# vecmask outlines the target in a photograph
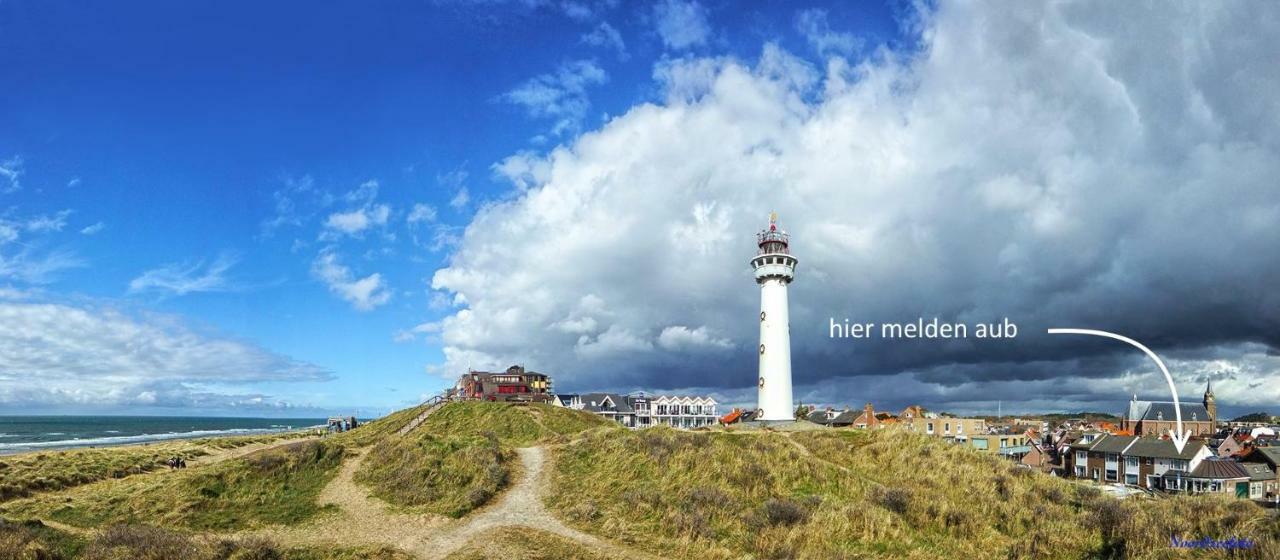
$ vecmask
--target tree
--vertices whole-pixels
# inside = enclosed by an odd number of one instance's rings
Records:
[[[812,406],[805,405],[801,404],[796,408],[794,417],[798,420],[802,420],[806,419],[808,415],[812,412],[813,408]]]
[[[1271,421],[1271,417],[1269,413],[1265,412],[1253,412],[1255,413],[1246,414],[1242,416],[1238,417],[1233,420],[1235,422],[1261,422],[1265,423]]]

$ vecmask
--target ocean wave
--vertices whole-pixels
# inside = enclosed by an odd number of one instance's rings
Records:
[[[176,432],[122,436],[111,436],[35,442],[9,443],[0,443],[0,452],[14,452],[28,450],[55,448],[73,448],[95,446],[106,446],[208,437],[278,433],[286,430],[272,428],[238,428],[221,430],[199,430],[184,432]]]

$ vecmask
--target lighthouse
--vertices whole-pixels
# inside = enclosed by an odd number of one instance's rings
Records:
[[[754,270],[756,281],[760,288],[761,308],[759,315],[760,332],[758,381],[758,412],[755,420],[767,421],[793,421],[793,411],[788,299],[787,288],[793,279],[797,260],[790,252],[788,234],[777,227],[777,213],[771,213],[768,228],[757,234],[758,251],[750,262]]]

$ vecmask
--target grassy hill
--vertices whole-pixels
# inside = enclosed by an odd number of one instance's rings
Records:
[[[515,449],[542,445],[548,458],[544,505],[568,526],[658,557],[712,559],[865,558],[1132,558],[1136,559],[1228,557],[1221,551],[1171,550],[1170,538],[1251,538],[1257,545],[1231,558],[1280,558],[1280,526],[1275,515],[1251,503],[1222,496],[1116,500],[1085,484],[1053,478],[940,439],[898,430],[727,431],[627,430],[594,415],[550,406],[469,402],[444,405],[408,435],[395,433],[423,410],[406,409],[345,434],[300,441],[182,471],[145,473],[46,491],[0,504],[0,519],[43,519],[96,531],[67,533],[35,522],[0,522],[0,559],[165,559],[403,560],[404,553],[368,543],[398,545],[404,537],[378,539],[364,533],[322,549],[305,539],[280,540],[293,546],[233,536],[246,529],[272,527],[262,535],[281,537],[275,529],[322,527],[357,509],[317,506],[317,498],[345,462],[364,454],[353,479],[362,489],[394,506],[388,520],[415,520],[422,511],[461,519],[430,527],[465,526],[476,508],[489,503],[515,481],[525,480]],[[451,558],[567,558],[585,560],[606,557],[568,538],[521,527],[503,526],[476,532]],[[49,454],[43,461],[16,470],[26,481],[77,463],[79,455]],[[144,451],[128,447],[116,461],[135,461]],[[0,470],[0,484],[18,481]]]
[[[493,435],[505,445],[518,447],[538,443],[554,443],[567,441],[569,436],[573,436],[594,428],[618,428],[617,424],[594,414],[543,404],[516,406],[490,402],[460,402],[447,404],[429,417],[417,430],[439,435]]]
[[[1170,535],[1225,538],[1247,536],[1259,544],[1244,557],[1276,558],[1279,528],[1274,517],[1250,502],[1208,497],[1120,501],[1087,487],[1018,468],[1008,462],[926,436],[893,430],[871,432],[838,430],[785,433],[682,432],[661,428],[635,432],[589,433],[582,441],[559,449],[548,505],[577,528],[632,544],[657,555],[714,559],[749,558],[1169,558]]]
[[[548,405],[511,406],[499,403],[459,402],[445,405],[436,411],[418,428],[402,436],[391,433],[383,436],[370,450],[355,479],[384,501],[416,511],[422,511],[454,517],[460,517],[489,501],[507,484],[514,468],[512,448],[543,442],[565,441],[567,437],[592,429],[612,429],[617,426],[595,415]],[[415,414],[401,420],[407,423]]]
[[[303,436],[300,432],[276,434],[227,437],[156,443],[147,445],[94,449],[76,449],[53,452],[29,453],[12,456],[0,457],[0,502],[28,496],[40,492],[61,490],[110,478],[123,478],[164,468],[164,461],[171,457],[178,456],[190,460],[224,450],[294,438]]]
[[[237,529],[272,524],[298,523],[318,513],[315,498],[340,465],[345,448],[328,441],[300,441],[208,466],[154,476],[136,476],[78,488],[58,494],[19,500],[0,506],[0,515],[12,518],[45,518],[80,527],[96,527],[114,523],[136,523],[210,530]]]

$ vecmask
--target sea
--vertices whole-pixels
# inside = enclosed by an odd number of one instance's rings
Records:
[[[225,436],[265,434],[326,425],[326,419],[310,418],[283,419],[278,418],[124,416],[0,416],[0,455],[31,451],[121,445],[170,440]]]

